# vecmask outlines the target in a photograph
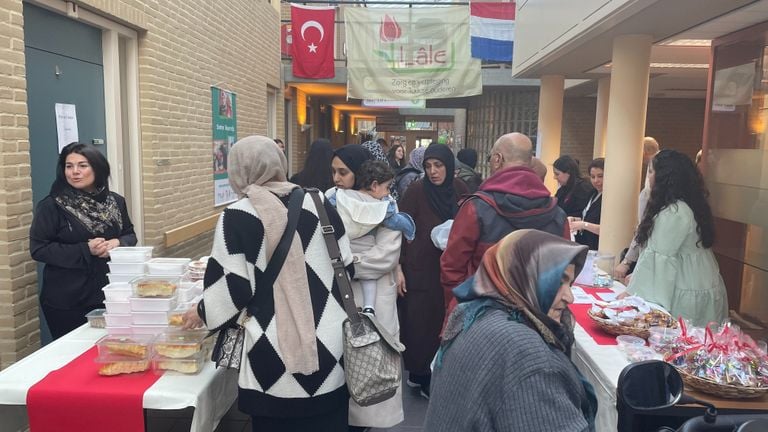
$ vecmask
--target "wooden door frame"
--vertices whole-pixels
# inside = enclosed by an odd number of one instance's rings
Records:
[[[63,0],[23,0],[29,3],[60,14],[102,30],[102,48],[104,83],[107,155],[112,171],[112,175],[110,189],[120,194],[126,193],[123,150],[128,145],[130,161],[129,165],[130,195],[131,219],[140,244],[143,244],[144,226],[141,138],[139,110],[138,65],[138,35],[137,31],[82,8],[78,7],[73,3]],[[119,43],[121,38],[125,41],[125,82],[121,82],[120,57]],[[124,85],[126,89],[126,101],[121,100],[121,89]],[[127,128],[128,143],[123,138],[123,128]],[[123,123],[123,113],[128,121]]]

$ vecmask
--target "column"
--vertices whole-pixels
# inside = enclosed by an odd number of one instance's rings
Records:
[[[546,75],[541,77],[538,122],[538,133],[536,145],[537,149],[537,155],[548,168],[550,174],[545,180],[545,184],[553,194],[557,190],[557,184],[552,174],[552,164],[560,155],[560,150],[562,130],[562,123],[564,88],[564,77],[559,75]]]
[[[598,80],[598,86],[596,108],[595,128],[594,141],[593,159],[604,157],[605,153],[606,130],[607,126],[610,88],[610,77],[603,77]]]
[[[467,110],[463,108],[454,109],[454,137],[453,150],[456,152],[461,149],[466,148],[466,128]]]
[[[642,139],[644,135],[647,103],[652,37],[647,35],[624,35],[616,38],[613,43],[612,66],[605,146],[606,164],[601,222],[600,250],[617,255],[630,244],[637,223],[636,217],[642,162]]]

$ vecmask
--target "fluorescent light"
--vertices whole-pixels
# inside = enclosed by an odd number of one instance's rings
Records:
[[[670,46],[682,46],[703,47],[711,45],[711,39],[676,39],[664,42],[659,45]]]
[[[651,63],[650,66],[652,68],[669,68],[692,69],[708,69],[710,64],[703,64],[681,63]]]

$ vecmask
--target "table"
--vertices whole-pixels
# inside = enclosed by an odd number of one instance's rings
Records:
[[[575,340],[572,351],[572,361],[584,376],[594,387],[598,402],[598,410],[595,423],[597,432],[613,432],[617,431],[618,416],[616,402],[616,391],[619,374],[630,363],[616,345],[598,345],[577,322],[574,329]],[[766,412],[768,408],[768,397],[742,400],[723,399],[686,389],[685,393],[696,398],[709,402],[715,405],[720,413],[757,412]],[[704,408],[694,405],[689,406],[676,406],[658,414],[663,415],[686,415],[690,417],[703,415]],[[615,281],[612,289],[616,292],[623,292],[626,288],[621,284]]]
[[[214,430],[220,420],[232,405],[237,396],[237,371],[218,369],[209,360],[200,373],[195,375],[186,375],[175,373],[166,373],[145,392],[143,402],[144,409],[175,410],[194,407],[191,430],[195,432],[209,432]],[[0,432],[11,431],[24,431],[27,427],[26,398],[28,389],[42,379],[50,372],[65,365],[92,347],[97,340],[107,333],[102,329],[92,329],[86,324],[73,331],[0,372]]]

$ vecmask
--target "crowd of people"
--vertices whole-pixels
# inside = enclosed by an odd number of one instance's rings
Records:
[[[230,148],[227,168],[231,186],[240,199],[223,210],[215,231],[202,300],[185,315],[185,327],[204,324],[213,332],[244,316],[248,337],[239,379],[239,409],[253,417],[254,431],[349,431],[392,427],[404,420],[402,388],[392,398],[364,407],[350,399],[344,386],[341,325],[346,315],[324,240],[318,210],[310,194],[304,194],[297,229],[281,271],[271,288],[258,283],[285,228],[292,193],[298,187],[319,189],[360,311],[371,316],[407,347],[403,355],[408,384],[429,400],[425,431],[503,430],[593,430],[596,407],[595,392],[572,363],[573,319],[567,306],[574,301],[570,287],[584,264],[588,250],[598,250],[605,160],[598,157],[587,165],[585,179],[577,159],[563,154],[551,167],[559,188],[553,196],[544,184],[548,167],[535,157],[531,140],[520,132],[501,135],[486,154],[490,175],[484,180],[476,170],[478,153],[464,148],[455,155],[448,146],[436,143],[407,152],[404,144],[373,141],[334,148],[326,138],[312,142],[304,169],[288,180],[285,152],[273,139],[261,136],[244,137]],[[728,309],[724,285],[711,249],[714,239],[713,219],[701,174],[688,157],[674,150],[660,150],[655,140],[645,139],[647,170],[636,235],[614,273],[628,284],[628,290],[698,324],[726,319]],[[109,166],[103,155],[90,145],[73,143],[62,150],[51,194],[38,204],[30,234],[30,248],[33,258],[45,264],[41,302],[54,337],[62,336],[84,322],[83,314],[102,305],[109,249],[137,243],[123,198],[108,189]],[[432,239],[432,230],[453,223],[445,246]]]

